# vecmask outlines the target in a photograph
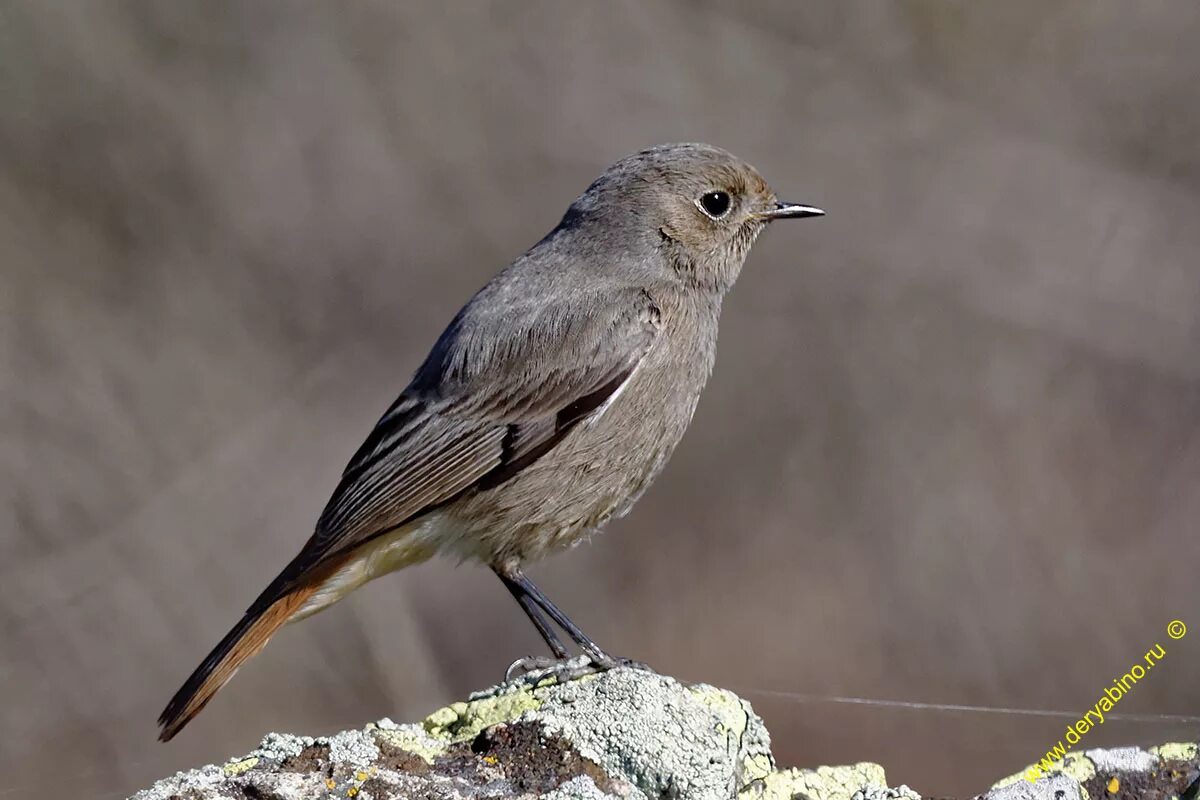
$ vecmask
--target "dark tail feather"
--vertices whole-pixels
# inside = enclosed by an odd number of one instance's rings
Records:
[[[311,585],[294,590],[261,609],[252,608],[242,619],[219,643],[187,680],[170,701],[158,719],[161,730],[159,736],[160,741],[169,741],[195,716],[199,713],[220,688],[232,678],[241,664],[261,651],[271,636],[296,613],[319,586]]]

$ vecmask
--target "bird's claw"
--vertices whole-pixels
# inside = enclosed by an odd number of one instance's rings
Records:
[[[625,657],[608,655],[602,651],[597,650],[586,654],[592,666],[598,671],[604,671],[620,667],[635,669],[648,672],[655,672],[648,665]]]
[[[535,672],[545,672],[569,661],[557,659],[549,656],[527,656],[515,660],[505,671],[505,683],[519,678],[523,679]]]
[[[656,674],[655,670],[643,662],[623,657],[615,657],[616,662],[615,666]]]
[[[564,683],[584,676],[622,667],[649,672],[655,671],[644,663],[621,657],[614,657],[598,650],[593,653],[588,653],[565,659],[543,656],[529,656],[518,659],[509,666],[505,673],[505,682],[518,681],[532,685],[536,685],[549,678],[558,683]]]
[[[517,681],[534,686],[548,679],[560,684],[599,671],[588,656],[582,655],[566,659],[557,659],[552,657],[530,656],[516,660],[506,669],[505,681]]]

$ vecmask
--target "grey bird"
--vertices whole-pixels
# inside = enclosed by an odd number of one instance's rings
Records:
[[[721,148],[702,144],[668,144],[630,155],[607,169],[572,204],[553,231],[493,278],[458,312],[409,383],[350,461],[306,544],[176,693],[159,718],[161,741],[170,740],[281,626],[322,610],[373,578],[440,554],[487,564],[516,599],[558,660],[570,655],[549,622],[562,629],[599,669],[619,662],[595,644],[523,574],[521,565],[575,544],[631,507],[662,469],[689,424],[714,362],[722,300],[739,275],[751,245],[770,221],[823,215],[811,206],[780,202],[756,169]]]

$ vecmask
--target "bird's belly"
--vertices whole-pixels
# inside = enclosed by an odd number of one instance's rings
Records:
[[[326,578],[301,608],[290,618],[289,622],[301,620],[333,604],[349,593],[371,580],[402,568],[425,561],[461,534],[461,526],[436,510],[416,521],[377,537],[359,548],[335,571]]]

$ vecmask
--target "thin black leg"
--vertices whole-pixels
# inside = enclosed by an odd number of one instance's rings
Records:
[[[615,665],[618,661],[611,657],[597,645],[538,589],[523,573],[519,568],[510,567],[506,568],[494,568],[496,572],[515,595],[519,594],[533,602],[550,617],[552,621],[565,631],[570,637],[589,657],[598,666],[607,668]],[[522,601],[522,605],[549,645],[551,640],[543,628],[546,621],[537,619]]]
[[[522,608],[557,659],[562,660],[569,658],[569,652],[539,611],[537,601],[518,583],[499,570],[494,571]]]

